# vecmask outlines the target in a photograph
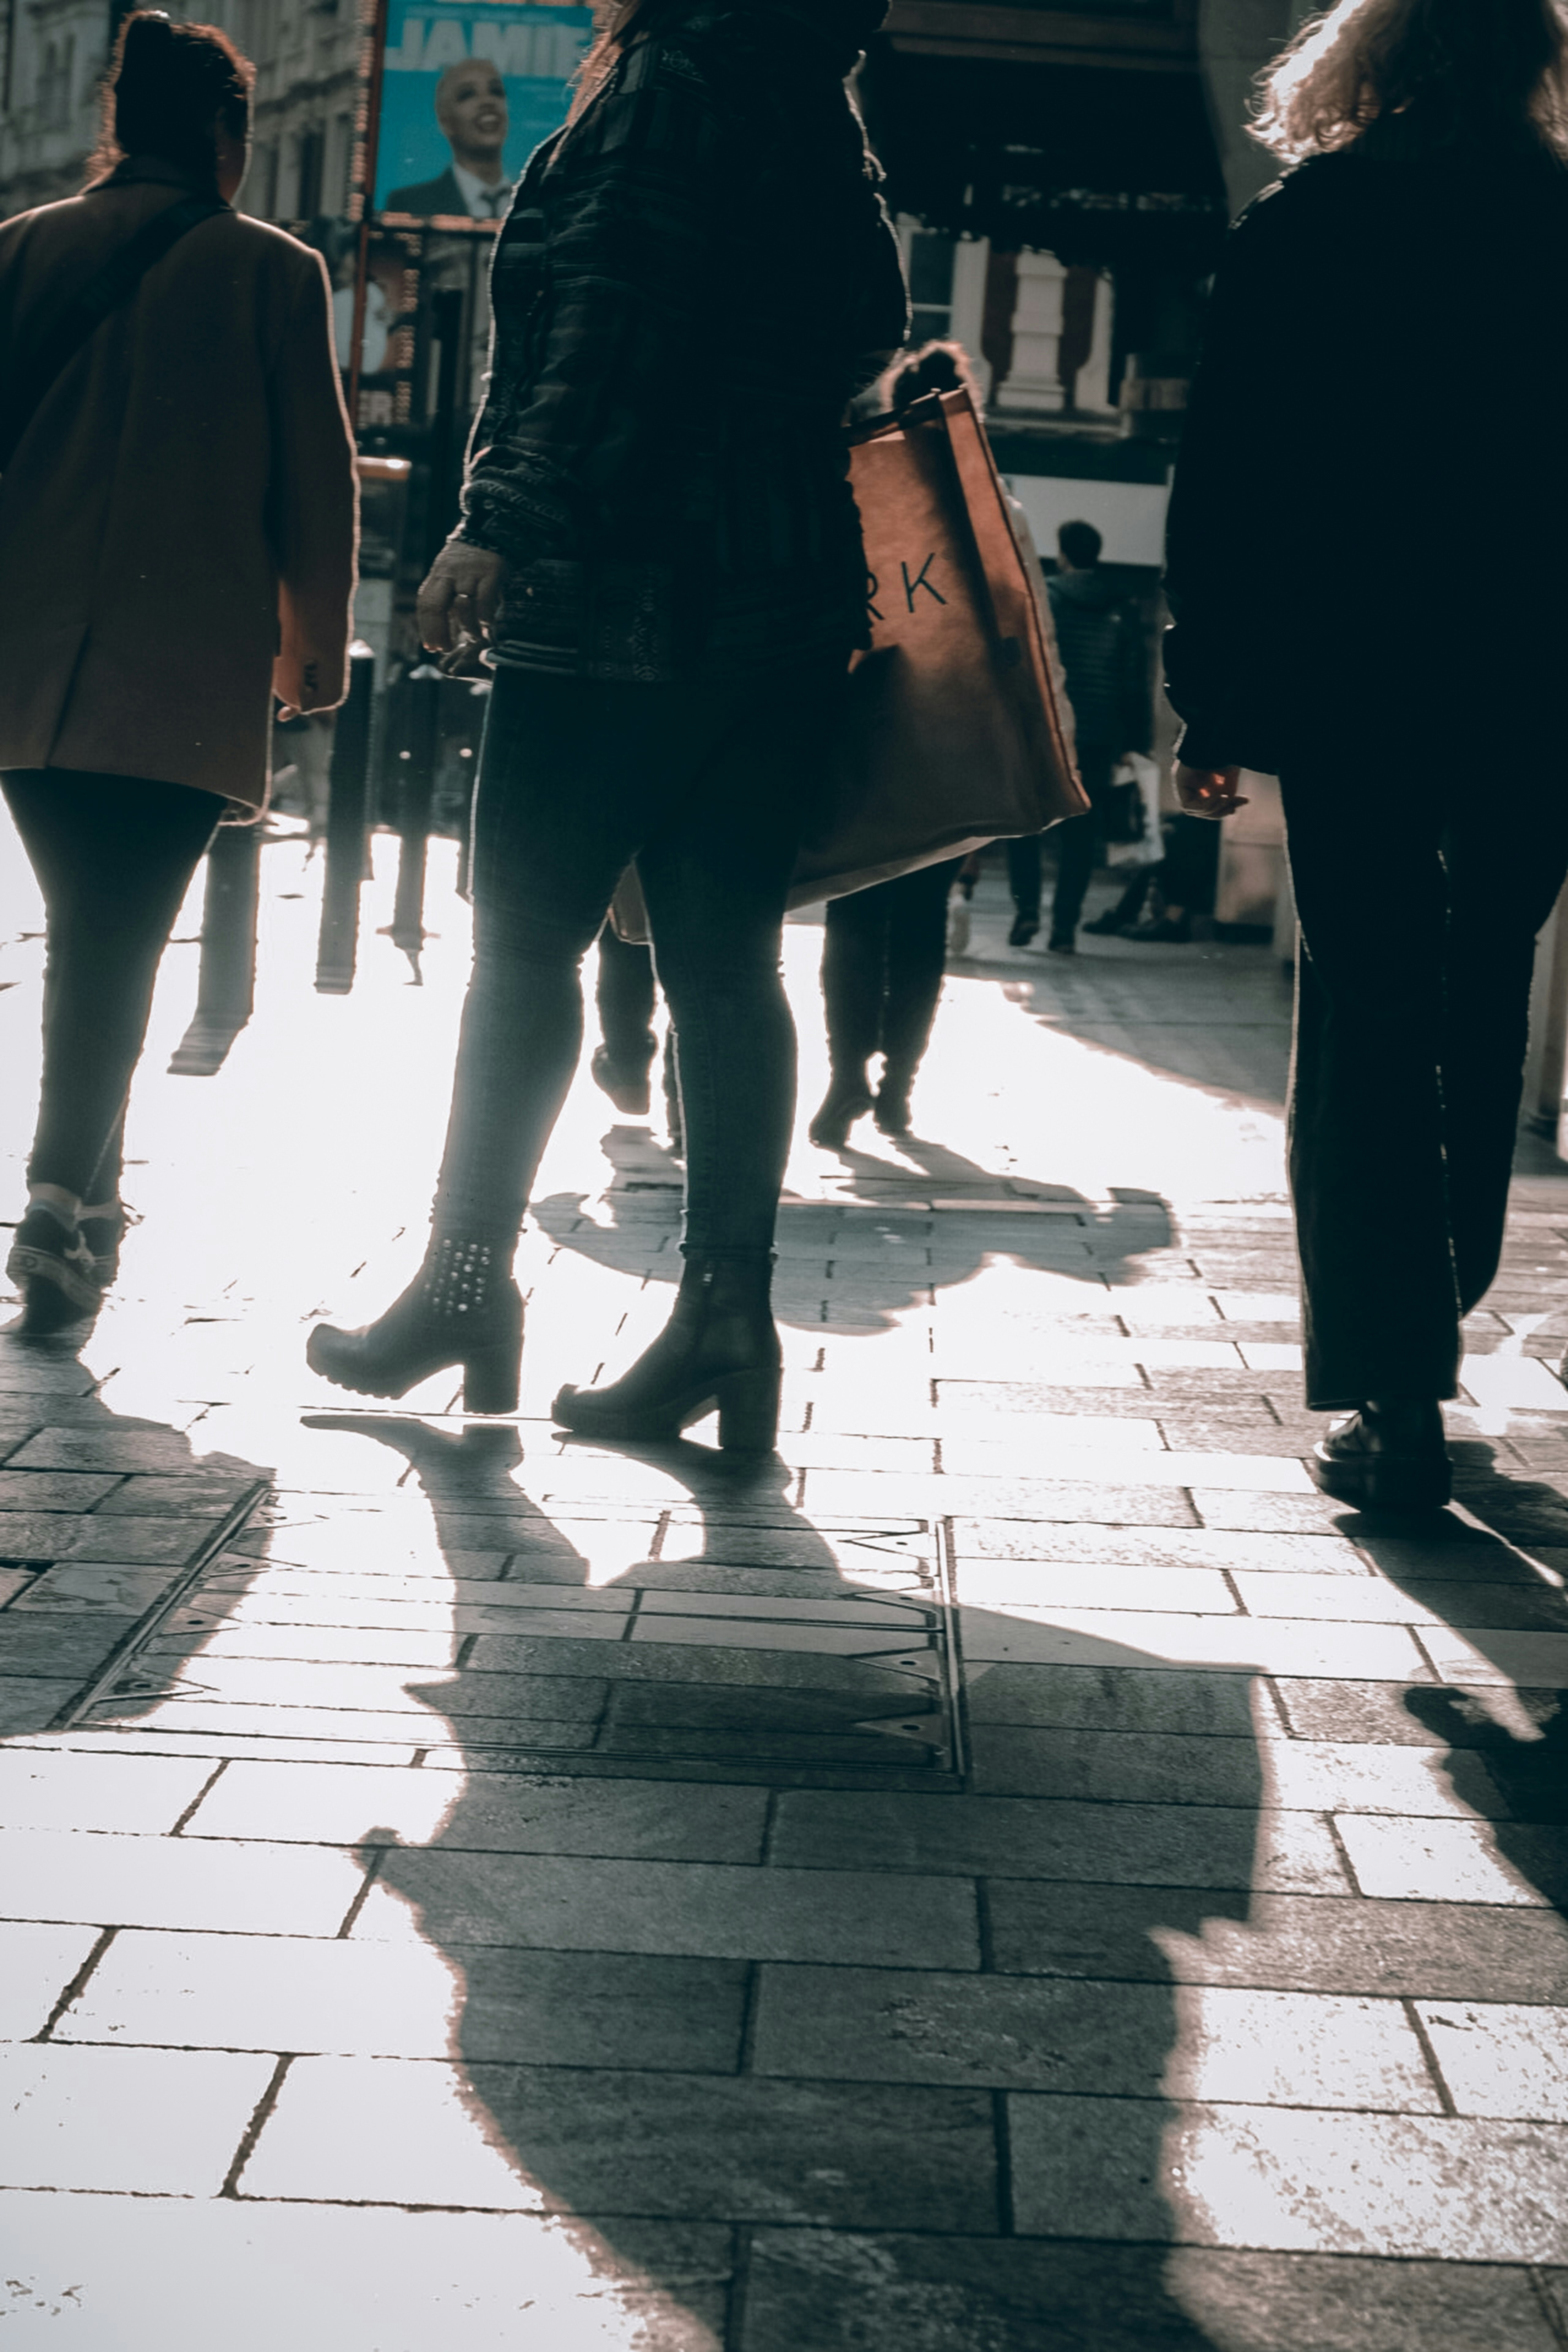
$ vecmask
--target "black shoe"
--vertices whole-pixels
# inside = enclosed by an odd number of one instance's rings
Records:
[[[1407,1513],[1445,1507],[1451,1496],[1451,1468],[1447,1450],[1441,1405],[1434,1400],[1369,1402],[1332,1429],[1316,1446],[1308,1468],[1321,1492],[1364,1510]]]
[[[913,1079],[906,1081],[891,1077],[885,1074],[873,1105],[874,1123],[880,1133],[892,1139],[907,1137],[911,1131],[910,1097]]]
[[[1039,921],[1037,916],[1030,916],[1021,912],[1016,915],[1009,933],[1008,944],[1015,947],[1026,947],[1033,941],[1039,929]]]
[[[851,1126],[875,1106],[863,1072],[850,1076],[835,1076],[826,1097],[809,1124],[808,1132],[810,1141],[820,1149],[844,1150]]]
[[[776,1443],[782,1374],[781,1343],[770,1310],[771,1252],[732,1256],[688,1255],[670,1322],[625,1376],[601,1390],[563,1386],[552,1404],[553,1420],[578,1435],[612,1443],[668,1442],[718,1406],[720,1447],[727,1451],[770,1452]]]
[[[98,1280],[93,1250],[77,1224],[68,1227],[46,1206],[31,1207],[16,1228],[6,1263],[6,1274],[19,1289],[24,1312],[16,1328],[23,1337],[48,1336],[95,1318],[102,1305],[102,1286]]]
[[[464,1410],[475,1413],[511,1413],[518,1408],[523,1305],[513,1279],[500,1269],[506,1254],[500,1244],[447,1238],[435,1241],[416,1280],[375,1323],[350,1333],[321,1323],[310,1331],[305,1354],[311,1369],[338,1386],[360,1393],[395,1399],[436,1371],[462,1365]]]
[[[629,1069],[613,1059],[607,1047],[601,1045],[591,1055],[590,1071],[594,1081],[617,1108],[629,1116],[647,1118],[651,1107],[651,1091],[648,1065],[645,1064],[640,1070]]]
[[[1113,937],[1121,935],[1123,929],[1123,922],[1118,908],[1113,908],[1097,918],[1084,922],[1080,927],[1085,934],[1100,937]]]
[[[1072,931],[1052,932],[1047,941],[1047,952],[1060,955],[1071,955],[1076,953],[1076,937]]]

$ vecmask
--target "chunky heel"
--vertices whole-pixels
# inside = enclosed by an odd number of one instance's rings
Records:
[[[722,1451],[769,1453],[775,1448],[780,1413],[782,1372],[776,1365],[729,1375],[717,1384],[716,1394],[719,1411],[719,1444]]]
[[[575,1434],[606,1443],[668,1443],[717,1406],[721,1449],[768,1454],[776,1444],[782,1373],[779,1340],[767,1304],[772,1253],[759,1250],[718,1256],[689,1252],[670,1322],[628,1372],[603,1389],[562,1388],[552,1407],[554,1420]]]
[[[473,1414],[511,1414],[517,1411],[520,1397],[521,1339],[519,1335],[470,1351],[463,1360],[463,1410]]]
[[[462,1366],[466,1410],[478,1413],[511,1413],[518,1404],[523,1320],[523,1301],[503,1266],[502,1244],[436,1236],[413,1283],[376,1322],[354,1332],[321,1323],[310,1333],[305,1354],[311,1369],[336,1385],[363,1394],[399,1400],[431,1374]]]

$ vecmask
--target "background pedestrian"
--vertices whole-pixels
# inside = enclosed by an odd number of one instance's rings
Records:
[[[1463,1318],[1485,1294],[1499,1265],[1521,1093],[1534,940],[1568,872],[1568,790],[1562,749],[1563,646],[1568,635],[1568,453],[1560,408],[1568,369],[1568,190],[1564,21],[1552,0],[1347,0],[1306,26],[1265,79],[1258,133],[1291,169],[1236,225],[1220,269],[1169,513],[1167,685],[1184,719],[1177,793],[1190,813],[1218,817],[1236,805],[1239,766],[1279,773],[1301,932],[1289,1162],[1304,1280],[1307,1402],[1351,1412],[1318,1449],[1317,1477],[1329,1493],[1373,1507],[1440,1505],[1450,1490],[1440,1402],[1457,1394]],[[1506,424],[1475,430],[1469,370],[1428,364],[1450,337],[1455,288],[1465,288],[1467,345],[1509,394]],[[1480,545],[1506,595],[1448,593]]]
[[[333,354],[329,286],[321,258],[285,234],[231,210],[247,164],[252,68],[219,30],[143,11],[127,18],[116,47],[96,176],[80,194],[0,226],[0,783],[43,894],[48,925],[41,1107],[27,1171],[28,1203],[7,1261],[31,1333],[91,1318],[115,1274],[124,1219],[119,1192],[125,1108],[163,952],[192,876],[226,805],[264,803],[271,697],[298,710],[326,709],[342,698],[353,580],[355,504],[353,457]]]
[[[1073,719],[1079,771],[1091,807],[1054,829],[1058,858],[1047,947],[1053,952],[1073,953],[1084,899],[1101,848],[1114,768],[1129,751],[1147,751],[1152,732],[1143,627],[1112,573],[1101,566],[1102,535],[1085,520],[1065,522],[1058,531],[1058,567],[1046,577],[1047,595]],[[1009,943],[1027,946],[1038,930],[1041,896],[1041,837],[1035,835],[1008,845],[1009,876],[1016,911]]]
[[[941,862],[827,902],[821,972],[830,1062],[829,1089],[809,1125],[810,1139],[821,1148],[843,1150],[853,1123],[870,1110],[880,1131],[894,1138],[909,1133],[912,1087],[933,1025],[946,964],[948,892],[964,860]],[[958,343],[941,341],[929,343],[898,365],[858,404],[868,415],[902,418],[918,399],[967,388],[983,408],[968,356]],[[877,1092],[871,1090],[868,1065],[880,1052],[885,1061]]]

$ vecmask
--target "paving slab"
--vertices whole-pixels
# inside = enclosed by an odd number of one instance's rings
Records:
[[[961,1876],[894,1879],[850,1869],[747,1869],[718,1865],[409,1849],[388,1858],[352,1929],[358,1940],[405,1940],[422,1925],[463,1942],[754,1958],[789,1958],[969,1968],[980,1964],[973,1886]]]
[[[995,1878],[986,1887],[987,1947],[993,1967],[1002,1971],[1414,1996],[1429,1990],[1450,1997],[1560,2005],[1568,2000],[1568,1926],[1555,1910],[1451,1902],[1424,1903],[1258,1893],[1231,1908],[1209,1888],[1080,1885]]]
[[[1083,1802],[973,1795],[961,1801],[921,1795],[801,1790],[781,1796],[772,1856],[800,1867],[879,1871],[893,1878],[947,1870],[998,1876],[1229,1888],[1259,1885],[1277,1891],[1345,1893],[1352,1891],[1325,1820],[1310,1812],[1260,1816],[1255,1808]]]
[[[1528,2271],[1513,2266],[1157,2247],[1056,2245],[1028,2240],[952,2239],[767,2228],[752,2237],[742,2352],[903,2352],[913,2344],[925,2352],[1428,2352],[1436,2343],[1487,2352],[1556,2352],[1559,2340]]]
[[[184,1824],[187,1837],[256,1838],[317,1844],[429,1843],[439,1837],[447,1848],[628,1856],[645,1859],[738,1863],[760,1862],[767,1804],[765,1790],[673,1782],[589,1781],[569,1778],[472,1773],[460,1787],[440,1774],[354,1766],[237,1764],[230,1765]]]
[[[275,2352],[278,2344],[325,2342],[348,2352],[555,2352],[574,2342],[637,2347],[637,2352],[721,2352],[734,2257],[733,2233],[722,2225],[639,2219],[376,2209],[247,2200],[0,2192],[0,2225],[8,2251],[5,2324],[16,2345],[101,2352],[106,2343],[160,2346],[162,2352],[208,2352],[215,2310],[222,2313],[228,2352]]]
[[[980,1981],[938,1973],[763,1968],[752,2062],[759,2074],[984,2085],[999,2089],[1081,2090],[1134,2098],[1233,2099],[1270,2105],[1320,2105],[1403,2112],[1441,2112],[1442,2101],[1415,2033],[1398,2001],[1213,1987],[1184,1989],[1174,2010],[1169,1993],[1150,1985],[984,1976]]]
[[[577,2211],[595,2204],[694,2220],[716,2218],[897,2227],[994,2228],[996,2215],[992,2101],[972,2092],[613,2072],[320,2058],[296,2061],[239,2179],[241,2195],[329,2198],[342,2201]]]
[[[215,2197],[222,2187],[275,2068],[272,2058],[227,2053],[71,2048],[16,2043],[0,2049],[0,2187],[113,2190],[144,2196]]]
[[[1561,2264],[1568,2243],[1568,2130],[1547,2125],[1499,2123],[1448,2116],[1358,2115],[1240,2105],[1176,2106],[1152,2135],[1152,2103],[1009,2095],[1015,2212],[1022,2234],[1247,2246],[1263,2249]]]
[[[221,1931],[331,1936],[337,1933],[364,1882],[364,1868],[348,1854],[317,1849],[51,1830],[0,1831],[0,1880],[10,1913],[20,1918],[117,1926],[204,1927]]]

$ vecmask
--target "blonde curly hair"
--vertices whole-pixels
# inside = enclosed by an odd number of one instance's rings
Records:
[[[1260,79],[1251,133],[1283,161],[1293,163],[1350,146],[1376,119],[1414,109],[1442,135],[1531,132],[1546,145],[1568,154],[1568,25],[1562,0],[1339,0],[1339,5],[1308,20]]]

